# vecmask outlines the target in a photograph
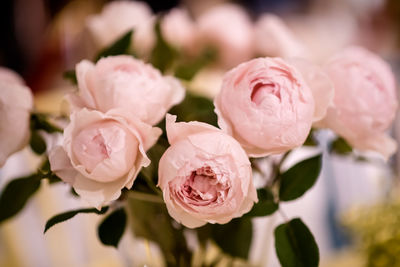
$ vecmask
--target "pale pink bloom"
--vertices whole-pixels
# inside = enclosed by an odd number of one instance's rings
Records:
[[[333,83],[329,77],[325,72],[323,68],[311,62],[304,59],[296,58],[285,59],[286,61],[296,68],[302,75],[305,81],[311,90],[314,98],[315,106],[313,122],[316,123],[324,118],[327,112],[328,107],[333,106],[334,90]]]
[[[122,187],[130,188],[141,168],[149,165],[150,161],[145,152],[156,142],[162,131],[158,128],[154,128],[133,118],[126,120],[122,110],[112,110],[104,114],[100,112],[84,108],[72,114],[70,124],[65,128],[62,145],[57,146],[52,149],[49,155],[51,170],[57,174],[62,180],[70,184],[79,195],[90,204],[99,209],[103,205],[115,200],[120,196]]]
[[[395,78],[391,70],[389,65],[378,56],[363,48],[359,47],[350,47],[338,53],[332,57],[326,65],[325,70],[333,82],[335,90],[334,106],[328,109],[326,117],[319,125],[330,128],[345,139],[355,148],[361,150],[369,150],[378,152],[387,158],[394,153],[397,147],[397,143],[384,132],[391,126],[394,119],[398,105]]]
[[[193,45],[195,45],[196,27],[193,20],[190,17],[186,9],[176,8],[169,11],[163,18],[161,25],[162,32],[164,37],[168,43],[176,47],[185,50],[183,51],[192,50]]]
[[[101,13],[90,16],[87,20],[86,25],[95,42],[101,47],[109,46],[124,34],[133,29],[134,32],[132,36],[134,51],[140,54],[148,54],[151,50],[155,42],[154,25],[155,19],[149,6],[145,2],[135,1],[114,1],[105,5]]]
[[[211,46],[217,49],[220,62],[227,67],[231,67],[236,65],[251,58],[254,52],[253,26],[245,10],[239,6],[232,4],[224,4],[210,9],[201,15],[197,20],[199,33],[198,40],[198,45],[205,46]]]
[[[225,74],[221,90],[214,101],[219,127],[239,141],[250,157],[259,157],[281,153],[302,145],[307,137],[313,121],[315,107],[314,100],[311,90],[298,70],[279,58],[257,58],[241,64]]]
[[[3,67],[0,66],[0,81],[16,84],[25,85],[25,83],[22,77],[18,74],[12,70],[7,68]]]
[[[168,110],[174,105],[180,102],[184,98],[185,90],[176,78],[169,76],[164,76],[156,69],[152,66],[132,57],[120,55],[101,59],[95,64],[86,60],[81,61],[76,68],[79,91],[78,95],[74,94],[70,96],[70,102],[74,110],[84,107],[105,112],[112,109],[119,108],[127,110],[130,114],[146,123],[153,125],[159,122],[165,115]]]
[[[158,185],[162,189],[164,198],[169,214],[177,221],[190,228],[198,227],[208,223],[218,223],[223,224],[228,222],[233,218],[239,217],[248,212],[254,203],[258,201],[256,191],[253,185],[251,166],[245,152],[237,141],[211,125],[194,121],[187,123],[181,122],[175,123],[176,116],[167,114],[166,129],[170,146],[159,161],[159,180]]]
[[[299,40],[295,36],[285,23],[277,16],[272,14],[263,14],[258,20],[255,26],[255,39],[256,53],[263,56],[278,57],[294,57],[303,56],[305,52],[305,49]]]
[[[29,88],[25,86],[22,78],[16,73],[11,70],[4,68],[0,68],[0,168],[4,165],[8,157],[12,154],[22,149],[28,144],[30,135],[30,113],[33,108],[33,96]]]

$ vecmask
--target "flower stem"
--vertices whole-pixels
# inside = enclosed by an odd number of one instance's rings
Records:
[[[150,202],[164,204],[164,203],[163,199],[158,196],[141,192],[135,191],[128,191],[130,192],[126,195],[130,198],[132,198],[138,200]]]

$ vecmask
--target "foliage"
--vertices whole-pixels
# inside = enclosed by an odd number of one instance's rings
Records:
[[[280,225],[276,228],[274,233],[275,237],[275,248],[280,262],[283,267],[317,267],[319,263],[319,249],[312,234],[304,223],[298,217],[288,222]]]
[[[125,230],[127,217],[124,208],[120,208],[115,210],[104,219],[101,223],[98,228],[98,235],[101,242],[105,245],[113,246],[117,248],[120,240]]]
[[[293,200],[300,197],[308,190],[314,185],[319,175],[322,165],[322,155],[320,154],[313,157],[302,161],[298,163],[282,174],[279,195],[280,200],[284,201],[288,201]]]
[[[40,182],[41,178],[38,174],[35,174],[24,177],[15,179],[8,183],[2,192],[0,196],[0,223],[7,219],[8,219],[15,215],[23,209],[27,202],[34,194],[40,187]]]
[[[59,223],[63,222],[72,218],[76,215],[82,213],[90,213],[103,214],[107,212],[108,208],[109,207],[104,207],[100,210],[98,210],[94,208],[90,208],[74,210],[65,212],[54,216],[47,221],[45,226],[44,233],[46,233],[50,228]]]

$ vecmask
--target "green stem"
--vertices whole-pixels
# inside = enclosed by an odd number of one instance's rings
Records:
[[[271,182],[267,183],[267,185],[266,187],[272,188],[280,179],[281,175],[280,170],[283,163],[286,159],[290,153],[290,151],[289,151],[285,153],[280,160],[279,163],[273,165],[273,169],[269,180]]]
[[[143,175],[142,176],[144,179],[146,183],[153,192],[160,196],[162,196],[162,194],[161,190],[157,187],[151,178],[148,175],[147,176],[145,172],[142,172]]]
[[[128,195],[127,193],[128,198],[130,198],[143,201],[155,203],[164,204],[164,203],[163,199],[158,196],[150,194],[140,192],[136,191],[129,191]]]

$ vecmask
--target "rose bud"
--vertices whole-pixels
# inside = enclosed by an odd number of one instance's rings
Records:
[[[159,163],[159,180],[158,185],[162,189],[164,198],[169,214],[177,221],[190,228],[202,226],[208,222],[223,224],[228,222],[233,218],[239,217],[250,210],[254,203],[258,201],[255,187],[253,186],[251,166],[245,152],[237,141],[211,125],[194,121],[188,123],[180,122],[175,124],[176,116],[168,115],[166,125],[168,140],[171,145],[162,156]]]
[[[359,47],[350,47],[333,56],[328,62],[325,67],[326,72],[333,82],[335,91],[333,106],[328,109],[326,117],[320,124],[321,127],[328,127],[341,136],[353,147],[362,151],[375,151],[387,158],[395,152],[397,145],[394,140],[384,133],[389,128],[394,120],[398,104],[396,93],[396,87],[395,78],[388,64],[379,57],[363,48]]]
[[[5,68],[0,68],[0,129],[0,168],[4,165],[8,157],[12,154],[22,149],[28,144],[30,135],[30,113],[33,108],[33,96],[29,88],[25,86],[22,78],[14,72]]]
[[[184,99],[185,91],[178,80],[170,76],[162,76],[160,72],[150,65],[129,56],[112,56],[100,60],[95,64],[86,60],[81,61],[76,68],[79,91],[78,95],[74,94],[70,96],[70,102],[74,110],[84,107],[101,111],[105,113],[109,110],[116,108],[124,109],[137,118],[146,123],[153,125],[159,122],[170,108]]]
[[[122,115],[122,110],[111,110],[105,114],[100,112],[84,108],[72,114],[70,124],[64,129],[63,144],[54,148],[49,155],[51,170],[57,174],[62,180],[70,184],[80,196],[90,204],[99,209],[103,205],[115,200],[120,196],[122,187],[130,188],[141,168],[149,165],[150,161],[145,153],[156,141],[161,133],[160,128],[154,128],[133,118],[128,121]]]
[[[302,145],[307,137],[312,125],[315,107],[314,100],[311,90],[299,72],[295,68],[279,58],[257,58],[239,65],[225,74],[220,92],[214,100],[215,110],[218,116],[218,125],[225,131],[239,141],[250,157],[259,157],[281,153]]]

